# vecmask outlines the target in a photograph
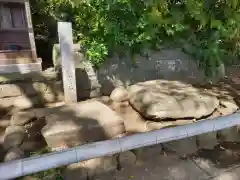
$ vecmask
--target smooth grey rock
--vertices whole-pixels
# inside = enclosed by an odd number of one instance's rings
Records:
[[[76,104],[68,105],[57,107],[52,110],[51,114],[46,116],[46,121],[47,125],[41,131],[47,143],[50,148],[67,147],[72,147],[84,143],[89,142],[109,139],[114,137],[120,134],[125,133],[125,128],[123,120],[118,114],[105,105],[98,101],[94,100],[90,100],[88,101],[84,101]]]
[[[14,147],[16,148],[9,149],[5,156],[4,160],[5,162],[19,159],[24,158],[24,150],[23,152],[20,148]]]
[[[187,118],[200,118],[204,116],[210,115],[219,105],[219,101],[216,97],[198,89],[189,84],[183,83],[179,81],[154,80],[138,83],[129,87],[130,104],[144,117],[156,120],[160,120],[168,118],[178,119]]]
[[[110,97],[111,100],[118,102],[120,102],[128,100],[128,98],[129,98],[127,89],[126,89],[123,87],[119,87],[115,89],[114,89],[111,94]]]
[[[25,133],[25,129],[21,126],[10,126],[6,128],[4,138],[4,147],[6,150],[13,147],[19,147],[22,143],[24,139],[26,134]]]

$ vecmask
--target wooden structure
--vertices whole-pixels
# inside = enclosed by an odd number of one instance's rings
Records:
[[[41,60],[37,58],[34,36],[31,17],[31,13],[30,9],[29,0],[0,0],[0,73],[7,73],[18,72],[25,73],[33,71],[42,71],[41,64]]]

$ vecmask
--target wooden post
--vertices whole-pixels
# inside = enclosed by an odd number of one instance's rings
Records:
[[[72,28],[72,24],[67,22],[58,22],[58,32],[60,48],[61,60],[62,73],[64,89],[65,102],[68,103],[72,103],[77,102],[76,80],[75,71],[75,64],[73,56],[73,41]]]
[[[31,50],[32,54],[32,59],[33,57],[35,63],[37,61],[37,57],[36,48],[34,34],[32,22],[31,11],[30,7],[29,0],[25,0],[24,4],[25,6],[26,15],[27,25],[30,43]]]

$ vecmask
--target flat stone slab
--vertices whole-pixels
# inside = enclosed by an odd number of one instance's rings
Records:
[[[214,180],[239,180],[240,178],[240,177],[237,173],[236,171],[234,172],[224,172],[217,176],[217,177],[211,179]],[[239,168],[238,170],[240,170]]]
[[[217,139],[217,132],[212,132],[203,134],[197,136],[197,144],[199,149],[214,149],[215,146],[219,144],[218,140]]]
[[[214,180],[229,180],[227,179],[232,180],[239,180],[240,178],[240,168],[239,166],[237,167],[232,169],[227,172],[219,173],[221,174],[216,177],[212,179]]]
[[[172,120],[168,121],[167,120],[158,122],[154,121],[150,121],[145,119],[126,102],[111,102],[109,106],[123,118],[126,130],[129,134],[134,133],[142,132],[146,132],[163,128],[177,126],[189,124],[195,122],[195,120],[194,119],[190,119],[184,120],[186,119],[180,119],[173,121]]]
[[[49,147],[53,148],[66,147],[71,147],[85,143],[90,142],[104,140],[113,138],[121,134],[125,133],[125,128],[123,120],[118,114],[105,105],[98,101],[94,100],[90,100],[88,101],[84,101],[76,104],[61,106],[53,109],[50,115],[46,115],[46,121],[47,125],[42,129],[42,133]]]
[[[224,129],[220,131],[218,131],[218,133],[219,141],[224,142],[238,142],[239,144],[240,140],[240,128],[239,126],[235,126],[233,127]]]
[[[213,150],[202,150],[197,153],[195,158],[193,158],[193,160],[198,167],[199,167],[209,174],[210,176],[215,177],[221,176],[227,172],[229,172],[239,166],[240,159],[239,154],[240,150],[239,145],[235,145],[233,143],[230,147],[230,145],[221,147],[217,147]]]
[[[155,80],[138,83],[129,87],[128,92],[129,90],[130,103],[133,107],[136,110],[143,116],[150,119],[159,120],[171,118],[171,119],[194,118],[198,119],[202,117],[210,115],[219,105],[219,101],[216,96],[196,88],[189,84],[183,83],[179,81]]]
[[[117,169],[117,161],[115,156],[106,156],[104,157],[103,157],[92,159],[77,163],[71,164],[67,166],[64,172],[64,179],[67,180],[86,180],[95,176],[101,174],[108,172],[113,171]]]
[[[194,164],[192,161],[184,160],[180,160],[178,157],[171,155],[167,156],[161,156],[155,157],[154,161],[149,161],[144,164],[145,165],[140,166],[136,166],[130,167],[121,171],[106,174],[95,178],[95,180],[125,180],[129,179],[142,180],[204,180],[208,178],[208,175]]]
[[[179,156],[184,156],[191,155],[198,151],[197,140],[196,136],[192,137],[191,137],[174,141],[169,142],[165,143],[162,144],[164,148],[170,151],[176,152]]]

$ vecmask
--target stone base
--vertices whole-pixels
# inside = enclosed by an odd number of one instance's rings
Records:
[[[50,148],[67,147],[71,147],[89,142],[111,139],[121,134],[125,133],[125,128],[123,120],[118,114],[105,105],[98,101],[92,100],[88,101],[84,101],[76,104],[57,107],[53,109],[50,115],[46,116],[46,121],[47,125],[42,129],[42,133],[47,143]]]

